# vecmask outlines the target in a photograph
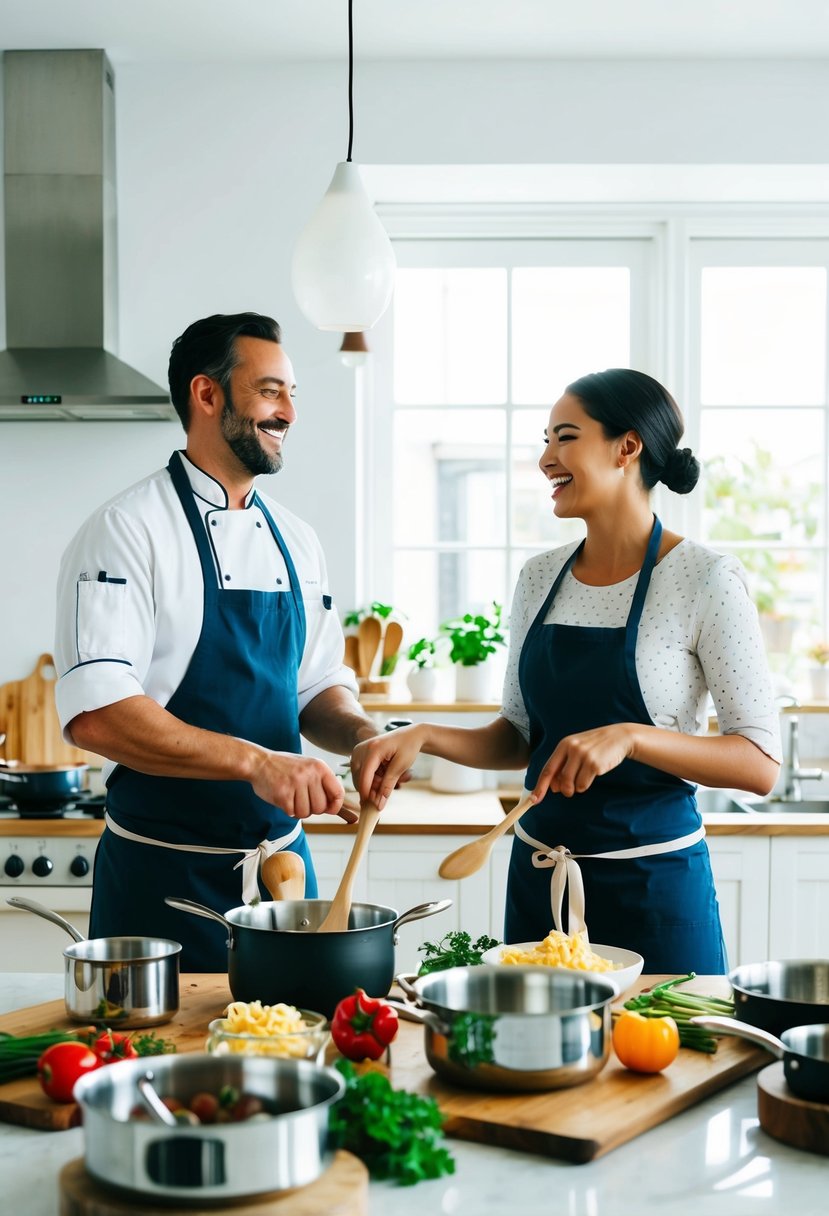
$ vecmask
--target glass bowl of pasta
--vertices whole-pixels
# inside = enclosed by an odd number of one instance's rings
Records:
[[[533,965],[565,968],[605,979],[615,987],[617,996],[626,993],[642,972],[644,959],[640,954],[622,948],[588,943],[581,934],[568,935],[552,929],[542,942],[502,944],[483,953],[481,963],[507,965]]]
[[[264,1005],[260,1002],[237,1002],[229,1003],[225,1016],[209,1022],[206,1049],[209,1053],[220,1055],[267,1056],[283,1058],[306,1059],[321,1063],[330,1037],[330,1024],[323,1014],[300,1009],[286,1004]]]

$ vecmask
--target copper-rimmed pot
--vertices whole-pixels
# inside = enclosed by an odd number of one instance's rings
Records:
[[[179,1009],[179,960],[182,944],[168,939],[122,936],[86,939],[77,928],[57,913],[35,901],[13,896],[6,901],[12,906],[33,913],[61,927],[74,939],[74,943],[64,949],[65,969],[64,995],[67,1016],[74,1021],[88,1024],[97,1022],[119,1028],[135,1028],[152,1026],[170,1021]]]

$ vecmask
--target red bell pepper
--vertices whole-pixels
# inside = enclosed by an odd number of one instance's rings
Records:
[[[368,997],[363,989],[357,988],[353,994],[340,1001],[335,1010],[331,1025],[331,1035],[336,1046],[343,1056],[357,1063],[366,1059],[379,1060],[398,1032],[398,1014],[394,1007],[382,999]]]

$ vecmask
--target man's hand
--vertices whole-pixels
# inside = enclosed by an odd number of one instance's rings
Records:
[[[596,778],[610,771],[632,755],[634,743],[634,726],[628,722],[594,729],[567,736],[560,741],[542,770],[533,791],[538,802],[550,791],[569,797],[587,790]]]
[[[321,760],[290,753],[267,751],[263,749],[250,778],[250,783],[255,793],[265,801],[282,808],[289,817],[301,819],[320,814],[339,815],[345,794],[342,784],[329,767]],[[343,816],[347,822],[353,822],[355,817],[348,810]]]
[[[363,801],[372,801],[381,811],[394,789],[411,779],[410,769],[420,752],[423,741],[423,725],[413,725],[389,731],[360,743],[354,748],[351,758],[351,772],[354,783]]]

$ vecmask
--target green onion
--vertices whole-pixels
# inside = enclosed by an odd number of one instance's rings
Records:
[[[702,1014],[721,1016],[734,1016],[735,1009],[733,1001],[711,996],[675,991],[676,987],[695,978],[695,972],[656,985],[648,992],[644,992],[624,1002],[624,1008],[650,1018],[671,1017],[677,1023],[681,1046],[712,1054],[717,1051],[717,1039],[707,1030],[690,1024],[690,1018]]]

